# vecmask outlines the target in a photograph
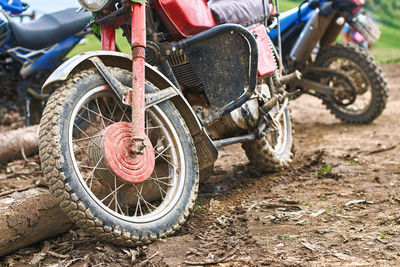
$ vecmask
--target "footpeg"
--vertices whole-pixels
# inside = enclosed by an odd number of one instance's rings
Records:
[[[299,71],[297,70],[292,73],[282,77],[281,79],[274,79],[275,86],[279,87],[283,87],[282,86],[290,83],[293,81],[297,80],[301,80],[302,78],[302,73]]]

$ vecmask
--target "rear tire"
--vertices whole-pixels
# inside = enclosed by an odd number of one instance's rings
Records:
[[[352,124],[366,124],[370,123],[374,120],[382,113],[385,108],[388,96],[387,93],[387,83],[384,77],[381,69],[377,64],[373,57],[369,55],[365,49],[351,44],[335,44],[321,51],[314,65],[318,67],[327,67],[344,72],[352,79],[356,87],[357,95],[354,103],[348,106],[344,106],[325,100],[323,102],[333,115],[344,122]],[[325,81],[326,84],[331,81]]]
[[[273,172],[282,170],[288,167],[291,162],[293,157],[292,148],[293,144],[292,139],[292,130],[289,110],[286,106],[281,117],[281,118],[278,122],[278,130],[267,133],[263,138],[243,143],[242,146],[245,151],[248,158],[253,165],[262,171],[269,172]]]
[[[75,223],[89,234],[103,240],[119,245],[130,246],[143,244],[174,233],[185,221],[194,205],[198,190],[199,176],[198,164],[195,147],[187,126],[177,110],[168,100],[146,110],[146,129],[156,154],[156,167],[150,178],[141,183],[130,183],[122,181],[115,176],[110,179],[108,169],[100,164],[102,159],[95,163],[92,151],[99,145],[99,137],[106,126],[120,120],[130,122],[129,107],[123,106],[96,69],[89,69],[77,73],[53,93],[45,108],[40,127],[40,153],[42,168],[53,193],[60,202],[61,206],[71,219]],[[130,72],[115,68],[110,68],[112,75],[127,86],[131,86],[132,76]],[[155,92],[153,88],[146,84],[146,92]]]

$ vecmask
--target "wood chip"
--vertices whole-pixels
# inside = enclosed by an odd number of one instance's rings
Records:
[[[31,189],[35,187],[35,185],[31,185],[21,188],[14,189],[2,192],[1,194],[0,192],[0,197],[2,197],[12,194],[16,192],[21,192]]]
[[[72,257],[69,255],[65,255],[59,254],[55,252],[49,250],[48,252],[47,250],[47,254],[54,257],[62,259],[67,259]]]
[[[343,253],[335,253],[332,255],[342,260],[348,260],[352,257],[348,255]]]
[[[322,210],[319,210],[316,212],[311,213],[310,216],[311,217],[313,217],[314,218],[319,216],[323,214],[323,212],[324,214],[326,210],[324,209],[320,209]]]
[[[190,261],[183,261],[184,264],[193,265],[213,265],[221,263],[225,261],[227,261],[231,260],[235,257],[234,253],[235,254],[237,250],[234,250],[234,251],[230,253],[224,257],[219,259],[216,259],[201,261],[194,262]]]
[[[49,249],[50,249],[50,242],[48,241],[44,241],[42,249],[40,252],[35,254],[30,262],[32,265],[36,265],[40,262],[45,258],[47,254]]]
[[[312,251],[318,250],[318,247],[315,245],[307,241],[300,241],[301,244],[308,249]]]
[[[345,203],[345,205],[346,207],[357,204],[373,204],[375,203],[364,200],[351,200],[353,201],[349,201]]]

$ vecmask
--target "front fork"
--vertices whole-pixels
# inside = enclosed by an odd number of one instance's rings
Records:
[[[132,153],[135,154],[142,154],[146,145],[144,141],[145,109],[145,58],[146,36],[146,27],[145,4],[133,3],[132,6],[131,41],[133,65],[132,71],[133,77],[131,100],[132,112]]]
[[[132,106],[132,146],[130,152],[134,155],[138,155],[143,154],[143,151],[147,145],[145,141],[145,90],[145,58],[146,36],[146,29],[145,4],[136,3],[132,3],[131,14],[131,33],[132,61],[133,59],[132,73],[133,77],[132,82],[132,89],[131,93],[128,97],[127,102]],[[115,26],[111,25],[102,25],[102,31],[101,38],[102,50],[115,51]]]

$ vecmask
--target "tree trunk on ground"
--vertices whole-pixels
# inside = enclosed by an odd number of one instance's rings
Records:
[[[6,255],[16,250],[30,245],[45,239],[47,239],[68,231],[73,225],[61,208],[56,200],[48,189],[42,188],[35,188],[24,192],[12,194],[6,197],[0,198],[0,256]]]
[[[0,132],[0,164],[19,159],[23,159],[23,153],[28,156],[38,153],[38,135],[39,127],[40,126],[36,125],[25,128],[22,128],[15,130],[7,132]]]

